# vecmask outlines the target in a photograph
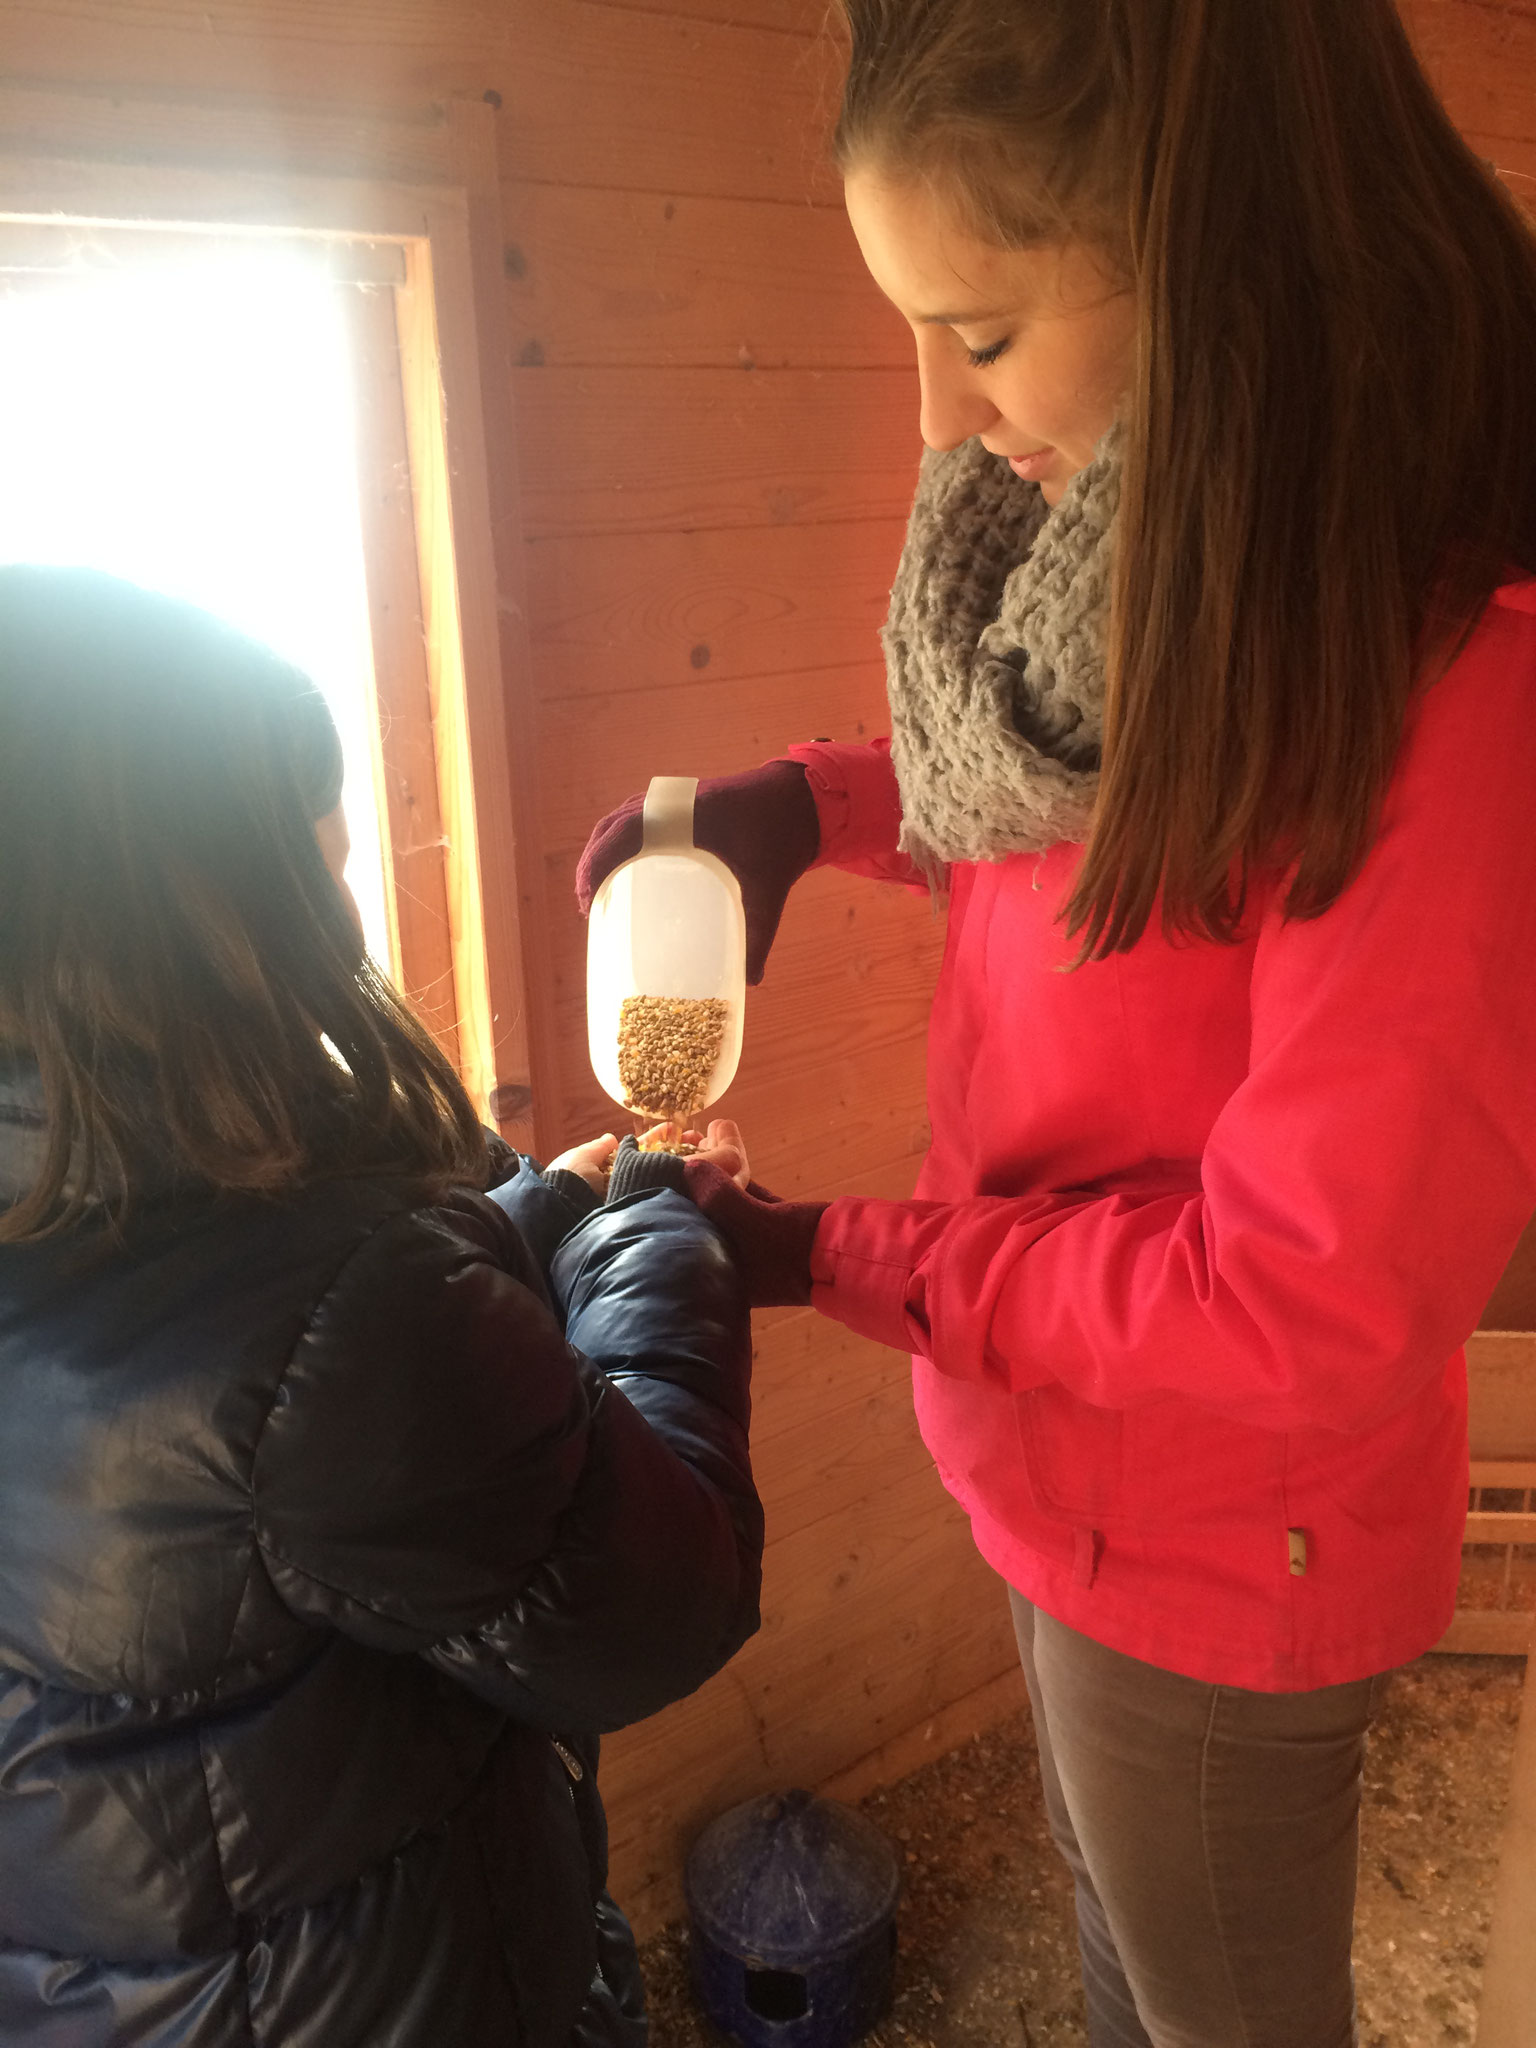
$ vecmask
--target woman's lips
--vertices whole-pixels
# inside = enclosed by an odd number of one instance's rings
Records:
[[[1054,464],[1057,452],[1054,447],[1048,446],[1023,456],[1010,456],[1006,458],[1013,472],[1025,481],[1040,482],[1048,476]]]

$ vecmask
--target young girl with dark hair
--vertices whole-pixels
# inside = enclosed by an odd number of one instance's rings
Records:
[[[344,886],[340,746],[309,681],[204,614],[84,571],[0,569],[0,1906],[0,2038],[11,2048],[636,2048],[646,2038],[633,1940],[609,1897],[595,1737],[696,1688],[755,1628],[762,1528],[747,1457],[749,1334],[741,1286],[718,1236],[676,1185],[677,1163],[622,1152],[599,1199],[611,1138],[568,1153],[546,1176],[479,1128],[454,1073],[368,959]]]
[[[700,786],[696,834],[742,876],[758,975],[794,878],[818,861],[947,895],[950,930],[930,1030],[931,1147],[914,1201],[781,1202],[695,1163],[693,1192],[733,1241],[757,1302],[800,1301],[912,1353],[923,1435],[1012,1599],[1054,1837],[1072,1869],[1094,2048],[1342,2048],[1355,2036],[1350,1951],[1362,1746],[1383,1673],[1432,1646],[1452,1613],[1467,1495],[1463,1345],[1536,1203],[1536,259],[1528,225],[1445,119],[1386,0],[844,0],[850,50],[837,144],[851,220],[873,277],[914,331],[927,447],[887,628],[890,742],[797,745],[779,762]],[[633,804],[598,826],[582,869],[584,895],[634,842]]]

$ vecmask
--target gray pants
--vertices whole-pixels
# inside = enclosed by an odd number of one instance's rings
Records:
[[[1032,1705],[1050,1830],[1073,1874],[1091,2048],[1351,2048],[1355,2035],[1351,1947],[1364,1738],[1384,1681],[1378,1678],[1294,1694],[1267,1694],[1189,1680],[1108,1649],[1047,1616],[1010,1589],[1015,1627]]]

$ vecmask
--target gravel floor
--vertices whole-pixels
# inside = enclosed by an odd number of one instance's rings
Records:
[[[1086,2048],[1068,1881],[1047,1836],[1027,1714],[864,1801],[864,1810],[897,1842],[906,1860],[894,2005],[885,2021],[866,2038],[868,2048]],[[1373,1734],[1368,1763],[1356,1936],[1361,2048],[1437,2048],[1471,2042],[1504,1794],[1518,1713],[1523,1666],[1517,1659],[1429,1657],[1397,1675]],[[652,2008],[653,2048],[718,2048],[723,2039],[696,2011],[688,1994],[685,1931],[674,1925],[642,1951]]]

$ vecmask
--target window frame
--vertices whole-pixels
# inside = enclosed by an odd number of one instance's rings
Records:
[[[534,1149],[552,1105],[534,1075],[548,1072],[554,1003],[540,918],[524,914],[538,900],[520,820],[538,817],[510,396],[500,332],[501,242],[493,108],[478,101],[450,100],[431,122],[353,124],[347,156],[392,167],[378,176],[224,161],[209,110],[67,95],[4,93],[5,110],[29,143],[25,153],[0,152],[0,268],[58,270],[59,236],[162,236],[166,249],[248,240],[328,249],[336,276],[362,285],[349,306],[358,402],[360,494],[375,671],[375,767],[392,939],[405,988],[462,1076],[477,1109],[515,1143]],[[223,138],[292,157],[293,136]],[[308,115],[320,153],[334,155],[337,137]]]

